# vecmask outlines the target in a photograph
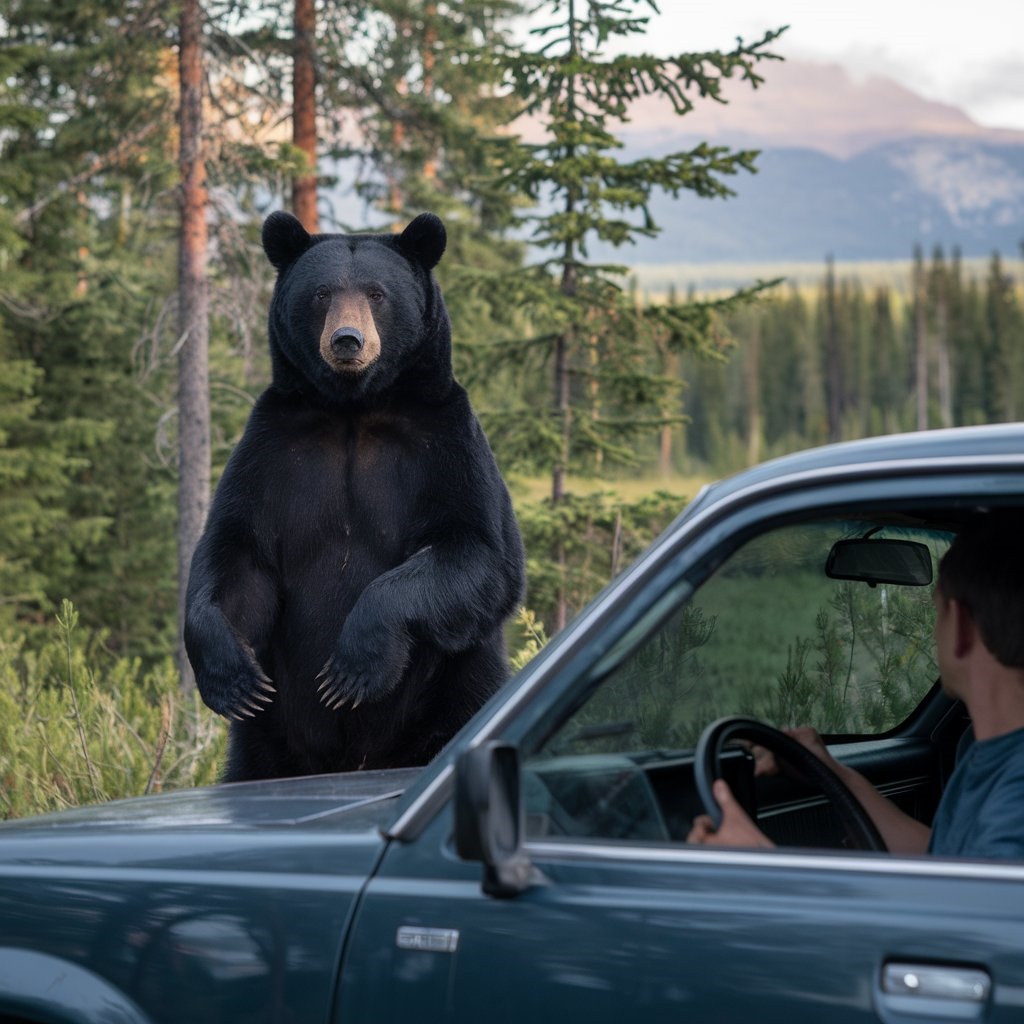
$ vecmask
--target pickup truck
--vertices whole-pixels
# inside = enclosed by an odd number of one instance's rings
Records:
[[[932,644],[931,582],[935,565],[957,531],[989,507],[1024,508],[1024,424],[886,437],[818,449],[776,460],[706,488],[658,540],[492,699],[433,762],[421,768],[218,785],[83,808],[0,825],[0,1021],[4,1024],[259,1024],[344,1024],[368,1021],[804,1021],[827,1022],[1020,1021],[1024,1008],[1024,864],[886,853],[859,811],[804,772],[755,775],[747,739],[763,723],[816,725],[837,758],[856,767],[909,813],[928,823],[971,727],[963,707],[941,691]],[[687,843],[693,817],[708,809],[708,780],[723,774],[776,848],[724,849]]]

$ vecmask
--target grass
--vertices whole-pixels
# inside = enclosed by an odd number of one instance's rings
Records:
[[[692,499],[704,485],[712,481],[712,476],[701,474],[663,476],[656,474],[617,479],[606,477],[567,477],[565,490],[570,493],[591,494],[602,492],[612,492],[626,502],[634,502],[660,491],[680,497],[680,511],[686,502]],[[551,482],[549,477],[512,476],[508,481],[510,491],[515,499],[534,502],[549,497],[551,490]]]
[[[771,280],[783,276],[786,285],[819,287],[824,279],[825,266],[823,261],[793,261],[772,263],[715,263],[639,264],[631,268],[630,276],[635,278],[640,291],[653,300],[665,298],[673,288],[680,297],[686,296],[691,288],[704,298],[730,293],[737,288],[748,286],[757,280]],[[855,280],[868,288],[884,285],[897,290],[909,291],[913,264],[912,260],[836,261],[835,274],[839,280]],[[962,271],[965,279],[984,280],[989,271],[990,261],[986,258],[970,258],[962,261]],[[1003,271],[1019,281],[1024,273],[1024,260],[1002,256]]]

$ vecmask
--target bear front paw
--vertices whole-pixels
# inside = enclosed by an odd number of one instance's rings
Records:
[[[394,637],[383,638],[378,635],[376,643],[355,645],[342,642],[317,676],[319,697],[322,703],[332,710],[338,710],[347,705],[353,711],[365,701],[373,702],[384,698],[396,688],[403,673],[408,659],[407,645]]]
[[[236,721],[252,718],[272,701],[276,690],[271,680],[253,661],[253,665],[244,663],[224,667],[217,671],[208,669],[197,676],[197,685],[204,701],[215,713]]]

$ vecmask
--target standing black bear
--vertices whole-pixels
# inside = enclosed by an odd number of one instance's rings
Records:
[[[444,225],[432,214],[418,216],[401,235],[309,235],[292,215],[275,212],[263,225],[263,248],[279,273],[268,316],[274,380],[257,402],[242,438],[227,465],[193,561],[188,589],[185,642],[204,702],[231,720],[227,781],[420,764],[429,760],[497,687],[506,673],[502,625],[519,601],[523,585],[523,549],[506,488],[463,388],[452,378],[449,318],[432,272],[447,245]]]

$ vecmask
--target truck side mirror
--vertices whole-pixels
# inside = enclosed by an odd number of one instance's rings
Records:
[[[484,866],[483,891],[489,895],[509,899],[533,885],[535,873],[522,848],[524,811],[521,796],[521,781],[518,749],[512,744],[500,741],[488,741],[459,755],[455,768],[455,793],[454,808],[456,853],[463,859],[482,862]]]

